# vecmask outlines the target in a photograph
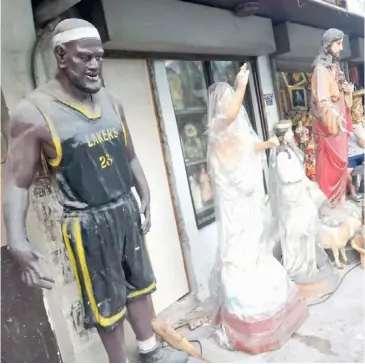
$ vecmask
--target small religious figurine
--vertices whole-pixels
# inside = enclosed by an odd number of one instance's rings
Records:
[[[204,204],[205,204],[211,201],[213,197],[212,194],[212,189],[210,179],[204,167],[202,167],[200,171],[199,180],[201,192],[202,200]]]
[[[307,177],[304,170],[302,153],[295,144],[292,129],[292,122],[288,120],[282,120],[275,126],[275,133],[280,142],[280,146],[271,151],[270,164],[270,194],[272,211],[278,222],[278,228],[283,258],[283,264],[290,278],[297,284],[307,284],[321,281],[333,275],[331,264],[325,252],[321,247],[317,238],[318,232],[319,216],[318,211],[327,200],[325,196],[314,182],[310,181]],[[327,290],[320,294],[329,294]]]
[[[255,354],[280,347],[301,325],[308,315],[307,307],[294,284],[290,280],[284,268],[273,256],[264,237],[265,203],[265,194],[263,182],[263,161],[266,157],[265,150],[279,145],[276,137],[263,142],[258,137],[252,127],[243,103],[249,72],[243,67],[236,79],[236,90],[228,84],[220,82],[213,84],[209,89],[208,133],[209,137],[208,156],[211,177],[214,184],[214,197],[219,235],[219,244],[217,248],[216,261],[211,273],[210,290],[217,336],[225,347]],[[291,322],[291,325],[282,325],[283,322]]]
[[[306,176],[312,181],[316,181],[315,168],[315,148],[312,140],[308,145],[305,151],[304,163]]]
[[[171,67],[167,67],[167,74],[170,87],[171,98],[172,98],[174,109],[177,111],[185,109],[184,98],[183,88],[183,84],[181,78],[177,72]]]
[[[307,112],[307,117],[303,125],[308,128],[312,128],[313,118],[312,114],[311,113],[310,111],[308,114]]]
[[[184,141],[184,146],[185,158],[189,160],[190,161],[194,161],[205,158],[204,157],[203,146],[198,134],[197,128],[196,128],[193,124],[189,123],[185,125],[184,130],[185,134]]]
[[[333,206],[335,206],[340,203],[341,207],[345,205],[345,196],[347,180],[348,136],[348,132],[352,131],[352,125],[350,111],[349,109],[352,105],[352,98],[353,86],[346,81],[340,67],[338,60],[339,55],[343,48],[343,43],[344,33],[337,29],[329,29],[324,33],[322,41],[322,46],[317,57],[313,63],[314,70],[311,81],[312,89],[313,132],[315,136],[316,154],[316,176],[318,184]]]
[[[198,211],[203,209],[203,203],[200,186],[199,185],[194,175],[190,175],[189,177],[190,187],[195,209],[196,210]]]
[[[296,129],[295,130],[296,141],[297,141],[299,147],[303,152],[309,140],[309,129],[305,126],[303,124],[303,118],[305,122],[306,116],[305,114],[301,121],[300,120]]]

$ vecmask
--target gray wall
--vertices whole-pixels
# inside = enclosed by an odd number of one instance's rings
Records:
[[[11,110],[20,99],[33,89],[31,80],[30,65],[31,53],[36,37],[33,20],[31,0],[1,0],[1,85],[7,106]]]
[[[351,61],[356,62],[364,62],[364,38],[352,38],[351,40],[351,44],[352,56]]]
[[[279,70],[292,71],[311,71],[311,65],[316,56],[321,45],[322,36],[326,29],[315,28],[287,22],[274,27],[274,31],[276,43],[276,65]],[[345,34],[344,43],[344,49],[341,55],[341,59],[347,59],[351,56],[350,41],[349,37]]]
[[[211,54],[245,55],[257,56],[274,52],[275,48],[271,20],[257,17],[237,18],[230,12],[209,7],[173,0],[102,0],[111,41],[106,44],[106,48],[113,49],[142,51],[165,52]]]

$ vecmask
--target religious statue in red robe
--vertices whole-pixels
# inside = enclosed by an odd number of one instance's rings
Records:
[[[322,41],[322,46],[316,59],[313,64],[314,70],[311,81],[312,87],[312,96],[313,132],[315,140],[316,152],[316,179],[321,189],[329,200],[332,206],[345,203],[345,198],[347,179],[348,145],[348,134],[352,129],[352,125],[350,109],[352,104],[352,98],[353,86],[347,82],[338,62],[338,57],[343,48],[343,32],[337,29],[329,29],[324,33]]]

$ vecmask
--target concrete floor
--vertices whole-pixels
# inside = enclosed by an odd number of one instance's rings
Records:
[[[364,363],[364,286],[364,270],[358,266],[344,277],[343,282],[333,296],[324,303],[310,307],[310,316],[296,334],[282,347],[278,350],[254,356],[239,352],[228,351],[218,345],[212,335],[212,329],[209,324],[192,331],[187,327],[183,327],[179,331],[190,340],[198,340],[202,343],[203,355],[207,361],[217,363],[240,363],[244,362],[257,363],[273,362],[278,363]],[[158,316],[172,326],[180,320],[186,319],[187,314],[193,310],[196,304],[193,296],[188,296],[178,302]],[[136,342],[131,328],[126,323],[126,337],[129,362],[138,362]],[[101,345],[95,345],[88,349],[89,362],[108,362],[105,353]],[[342,276],[352,267],[351,266],[340,272]]]
[[[254,356],[239,352],[228,351],[220,347],[212,336],[212,329],[208,324],[191,332],[187,327],[178,330],[190,340],[198,339],[202,345],[204,358],[211,362],[230,362],[234,363],[243,362],[274,362],[351,363],[364,363],[364,269],[357,267],[348,273],[343,282],[333,296],[325,302],[310,307],[310,316],[300,329],[283,347],[278,350]],[[186,318],[186,314],[193,308],[194,302],[193,297],[187,297],[174,305],[159,316],[172,324],[182,319]],[[352,267],[348,267],[339,274],[344,274]]]

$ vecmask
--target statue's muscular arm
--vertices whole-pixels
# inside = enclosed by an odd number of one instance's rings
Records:
[[[40,166],[41,160],[41,149],[43,145],[52,158],[53,152],[51,136],[46,123],[42,116],[35,107],[26,100],[22,100],[10,118],[10,134],[9,155],[6,166],[6,177],[5,194],[3,202],[3,208],[5,224],[7,231],[9,249],[13,257],[18,263],[22,273],[22,279],[27,285],[50,289],[52,280],[44,274],[39,263],[40,254],[31,245],[27,239],[26,228],[26,218],[29,205],[29,189]]]
[[[317,101],[319,113],[323,120],[323,121],[327,126],[330,133],[336,136],[342,128],[343,130],[345,121],[336,108],[332,100],[330,90],[331,81],[331,77],[334,77],[329,70],[322,65],[318,65],[314,71],[312,82],[312,91],[314,96]]]
[[[141,205],[140,212],[144,215],[145,219],[142,226],[142,229],[145,234],[149,232],[151,226],[150,205],[150,191],[147,180],[144,173],[141,165],[135,151],[124,113],[123,108],[119,103],[118,105],[119,113],[124,123],[126,133],[127,141],[127,151],[130,165],[136,189],[141,200]]]

